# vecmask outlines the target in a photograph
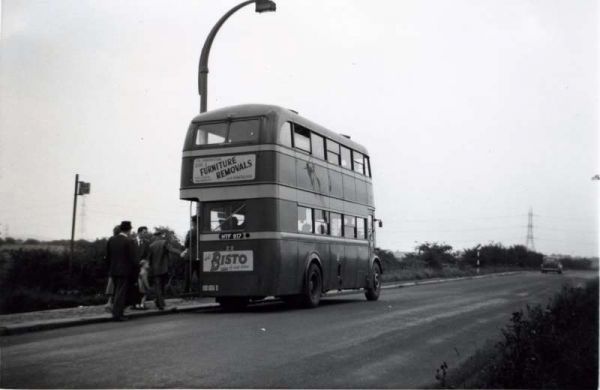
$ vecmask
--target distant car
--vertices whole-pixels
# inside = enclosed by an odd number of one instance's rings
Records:
[[[557,260],[553,260],[548,259],[544,260],[541,266],[541,271],[542,273],[553,272],[557,272],[558,274],[562,274],[562,264]]]

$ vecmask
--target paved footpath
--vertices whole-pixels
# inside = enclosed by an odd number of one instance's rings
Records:
[[[103,305],[96,306],[79,306],[79,307],[0,315],[0,336],[72,326],[111,321],[111,315],[106,312]],[[124,315],[134,317],[139,317],[153,315],[162,315],[218,307],[213,298],[205,298],[193,297],[184,299],[182,298],[166,299],[167,309],[163,311],[157,310],[153,302],[147,302],[148,310],[143,311],[127,309]],[[484,278],[511,275],[518,272],[502,272],[483,275],[440,279],[433,279],[388,283],[384,283],[383,289],[414,286],[414,285],[451,282],[459,280]],[[333,290],[325,295],[336,295],[357,294],[355,290],[338,292]]]

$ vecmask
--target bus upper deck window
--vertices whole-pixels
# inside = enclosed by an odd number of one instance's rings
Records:
[[[196,131],[196,135],[195,144],[200,145],[219,144],[224,142],[226,138],[227,128],[227,123],[214,123],[212,124],[201,124]]]
[[[351,169],[351,154],[350,149],[347,148],[343,146],[341,146],[341,166],[347,168],[347,169]]]
[[[237,121],[231,122],[227,138],[227,143],[253,142],[258,140],[259,128],[259,120],[245,120],[243,121]]]
[[[292,147],[291,132],[291,125],[289,122],[285,122],[281,127],[279,133],[279,143],[284,146],[290,147],[291,148]]]
[[[314,133],[312,133],[311,136],[312,152],[313,156],[323,159],[325,158],[324,145],[324,138]]]
[[[310,131],[304,127],[294,124],[294,145],[295,147],[310,153],[311,149],[310,140]]]
[[[369,177],[371,177],[370,162],[369,158],[368,156],[364,156],[365,166],[365,175]]]
[[[354,151],[352,152],[353,156],[353,163],[354,171],[364,175],[365,174],[364,167],[364,158],[362,154],[358,152]]]
[[[340,163],[340,145],[337,143],[328,139],[326,140],[327,152],[327,161],[334,164],[339,165]]]

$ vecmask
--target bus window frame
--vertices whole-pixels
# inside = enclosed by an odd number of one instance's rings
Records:
[[[294,149],[309,154],[313,153],[312,152],[311,133],[310,129],[307,128],[301,125],[291,122],[293,126],[292,127],[292,144]],[[302,132],[307,132],[308,134],[308,150],[302,148],[296,145],[296,138],[295,134],[297,133],[302,136],[306,136],[300,133]],[[300,132],[296,131],[298,130],[302,131]]]

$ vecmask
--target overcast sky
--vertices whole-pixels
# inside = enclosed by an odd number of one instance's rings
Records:
[[[598,170],[598,5],[596,1],[424,0],[388,1],[278,0],[276,13],[256,14],[250,5],[230,18],[216,37],[210,59],[208,110],[243,103],[267,103],[288,107],[334,131],[347,134],[370,150],[377,214],[385,223],[378,233],[378,246],[406,251],[423,241],[446,242],[458,249],[492,241],[508,245],[526,243],[528,209],[533,208],[535,247],[541,252],[598,256],[598,182],[590,179]],[[4,0],[1,4],[0,115],[0,233],[12,236],[50,239],[70,237],[74,174],[92,183],[90,196],[80,197],[77,236],[90,239],[108,235],[116,223],[127,218],[135,225],[168,225],[182,235],[187,227],[189,204],[179,200],[181,149],[189,121],[198,113],[197,69],[200,50],[211,27],[237,1],[88,1],[80,0],[28,1]]]

